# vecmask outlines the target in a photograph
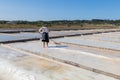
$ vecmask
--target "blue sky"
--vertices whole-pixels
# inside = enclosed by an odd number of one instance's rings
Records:
[[[72,20],[81,19],[79,20],[88,19],[120,19],[120,0],[0,0],[0,20],[27,20],[31,21],[42,20]]]

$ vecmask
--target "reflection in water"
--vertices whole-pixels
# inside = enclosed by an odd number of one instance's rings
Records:
[[[0,42],[5,41],[19,40],[27,39],[36,38],[41,38],[41,35],[38,33],[20,33],[10,34],[6,34],[0,33]]]

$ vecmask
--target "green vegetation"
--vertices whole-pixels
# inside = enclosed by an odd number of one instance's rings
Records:
[[[1,20],[0,23],[0,28],[38,28],[45,24],[48,24],[49,27],[53,29],[84,29],[99,28],[118,28],[120,25],[120,20],[104,20],[98,19],[94,19],[92,20],[63,20],[49,21],[9,21]]]

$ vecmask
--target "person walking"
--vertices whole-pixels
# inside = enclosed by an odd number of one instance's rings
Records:
[[[44,25],[46,26],[42,26],[39,30],[39,34],[40,32],[42,36],[43,48],[48,47],[49,39],[49,30],[47,25]]]

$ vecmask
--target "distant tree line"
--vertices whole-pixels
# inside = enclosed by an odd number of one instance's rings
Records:
[[[69,26],[74,25],[78,25],[82,26],[84,24],[110,24],[118,26],[120,25],[120,20],[107,20],[97,19],[93,19],[91,20],[61,20],[47,21],[24,21],[20,20],[18,21],[12,21],[0,20],[0,24],[29,24],[41,26],[45,24],[48,24],[49,26],[56,25],[65,25]]]

